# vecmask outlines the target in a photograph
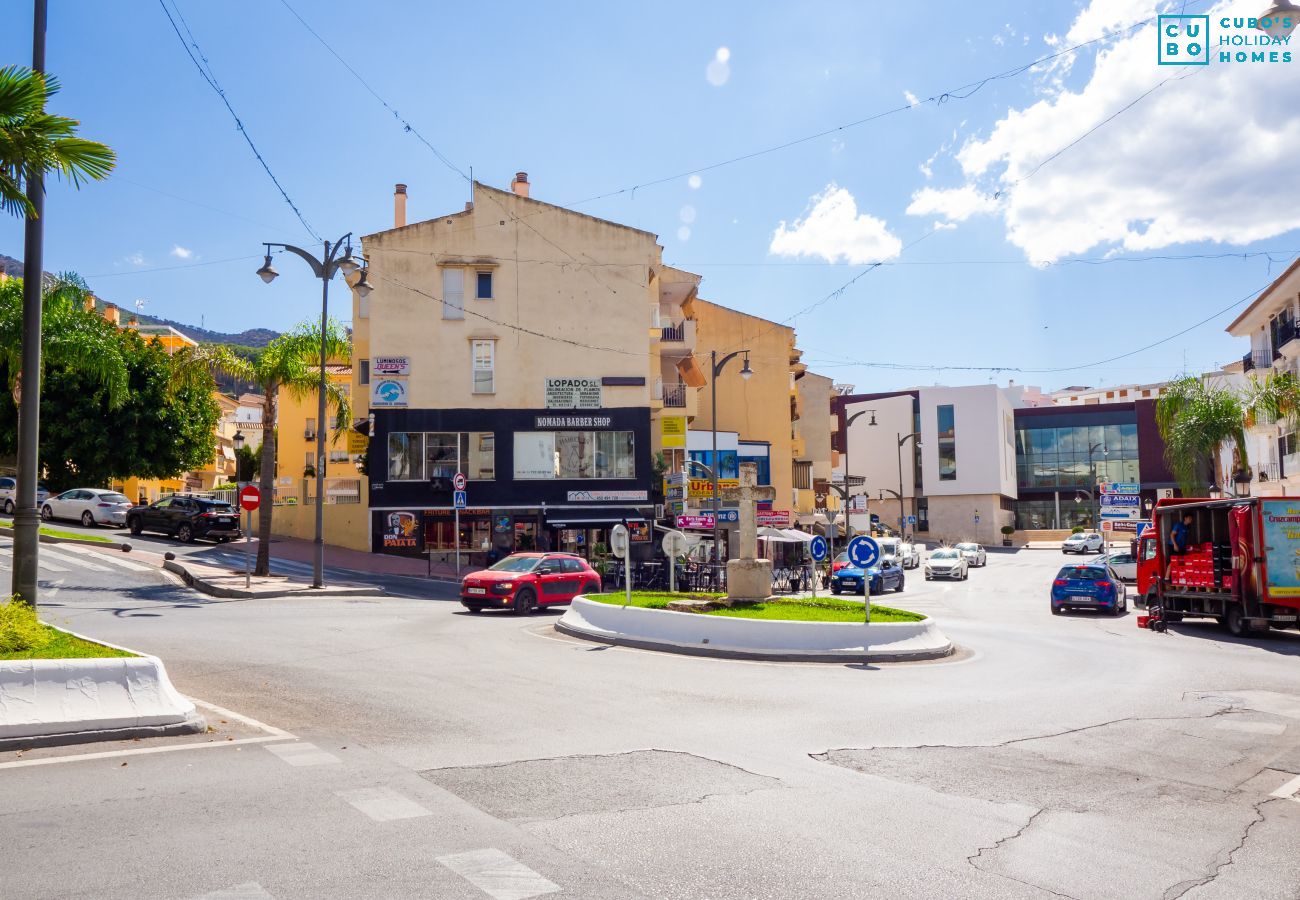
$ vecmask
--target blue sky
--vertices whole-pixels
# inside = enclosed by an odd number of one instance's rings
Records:
[[[1219,66],[1167,83],[1068,150],[1069,144],[1156,84],[1187,72],[1156,67],[1154,28],[1129,28],[1157,11],[1151,0],[967,4],[950,23],[907,3],[453,4],[290,0],[318,33],[450,160],[489,184],[506,187],[516,169],[529,171],[535,198],[565,204],[696,169],[700,172],[579,206],[583,211],[658,233],[668,262],[704,274],[703,297],[781,322],[826,297],[877,259],[887,263],[793,322],[812,368],[866,391],[932,383],[1112,384],[1155,380],[1237,359],[1249,348],[1222,332],[1230,312],[1152,350],[1100,367],[1051,372],[1124,354],[1172,334],[1266,285],[1293,256],[1060,264],[1064,261],[1300,249],[1293,159],[1300,117],[1296,64]],[[271,288],[254,277],[262,240],[311,241],[190,61],[158,3],[84,4],[53,0],[47,62],[64,86],[52,107],[118,150],[120,165],[112,180],[76,191],[54,184],[47,205],[46,269],[80,271],[99,295],[128,309],[141,298],[147,313],[222,330],[289,327],[318,311],[319,293],[303,266],[286,258]],[[175,0],[222,87],[271,167],[310,223],[325,237],[379,230],[390,224],[392,184],[408,183],[412,220],[462,208],[467,186],[375,100],[278,1],[212,3]],[[968,98],[927,99],[1117,30],[1119,34],[1021,75],[989,82]],[[704,167],[908,104],[914,108],[730,166]],[[2,37],[5,60],[30,61],[30,10],[19,10]],[[1172,1],[1189,12],[1258,11],[1253,3]],[[22,224],[3,221],[0,252],[21,257]],[[945,371],[866,367],[862,363],[948,367]]]

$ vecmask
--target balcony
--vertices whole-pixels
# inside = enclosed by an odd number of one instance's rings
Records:
[[[664,408],[685,409],[687,405],[687,386],[682,383],[665,385],[660,382],[660,387]]]
[[[1290,360],[1294,360],[1300,356],[1300,331],[1295,322],[1288,322],[1277,329],[1275,340],[1275,356]]]
[[[674,323],[663,324],[660,330],[660,354],[668,356],[680,356],[689,355],[694,349],[696,342],[696,324],[694,320],[684,319]]]
[[[1249,372],[1254,370],[1255,366],[1253,354],[1248,352],[1242,357],[1243,372]]]

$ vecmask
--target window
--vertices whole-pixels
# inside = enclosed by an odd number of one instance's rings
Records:
[[[443,307],[443,319],[464,319],[464,270],[459,268],[443,268],[442,273]]]
[[[349,459],[349,453],[345,450],[331,450],[329,453],[329,463],[346,463]]]
[[[370,362],[367,358],[359,361],[359,384],[367,386],[370,382]]]
[[[314,467],[314,456],[313,451],[305,451],[304,467]]]
[[[493,275],[491,271],[480,271],[476,273],[476,299],[493,299]]]
[[[388,481],[450,480],[456,472],[463,472],[469,480],[494,480],[494,434],[490,432],[415,433],[395,432],[388,435]]]
[[[793,464],[793,470],[792,475],[793,487],[797,490],[812,490],[812,463],[809,461],[795,461]]]
[[[472,392],[476,394],[494,394],[494,355],[495,342],[490,340],[474,340],[472,344],[472,375],[473,379]]]
[[[957,477],[956,468],[955,439],[955,413],[953,405],[941,405],[937,407],[939,481],[955,481]]]
[[[306,439],[314,439],[316,435],[316,419],[314,417],[305,419],[304,435]]]
[[[582,574],[586,571],[583,566],[577,559],[567,558],[560,558],[559,561],[563,573],[568,574]]]
[[[635,478],[634,434],[630,432],[605,432],[563,431],[559,432],[516,432],[514,436],[514,477],[518,480]]]

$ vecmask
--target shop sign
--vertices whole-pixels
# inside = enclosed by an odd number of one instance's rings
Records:
[[[667,503],[667,508],[669,513],[674,516],[679,516],[685,513],[686,506],[684,501],[680,500],[674,500]]]
[[[756,524],[761,527],[766,526],[783,528],[789,527],[791,518],[791,512],[787,510],[769,510],[756,512]]]
[[[651,527],[649,522],[629,522],[627,525],[631,541],[636,542],[647,542],[651,541]]]
[[[567,491],[567,502],[648,502],[648,491],[626,490],[580,490],[580,491]]]
[[[407,381],[394,378],[382,378],[380,379],[372,379],[370,405],[374,407],[406,407],[408,403]]]
[[[666,448],[686,448],[687,424],[686,418],[681,416],[663,416],[661,420],[661,447]]]
[[[390,512],[385,514],[382,541],[384,550],[399,550],[418,551],[420,536],[420,518],[415,512]]]
[[[713,493],[712,479],[702,478],[693,478],[688,481],[688,497],[693,499],[712,497]],[[739,488],[739,479],[719,479],[718,486],[720,491],[729,488]]]
[[[410,358],[406,356],[381,356],[372,358],[370,367],[372,378],[378,376],[408,376],[410,372]]]
[[[611,416],[575,415],[539,415],[535,417],[534,428],[538,430],[559,429],[608,429],[612,427],[613,420]]]
[[[347,437],[347,450],[349,454],[362,454],[366,452],[368,445],[368,437],[357,433],[353,431],[349,431]]]
[[[602,408],[602,384],[599,378],[546,378],[545,383],[545,404],[546,408],[571,409]]]

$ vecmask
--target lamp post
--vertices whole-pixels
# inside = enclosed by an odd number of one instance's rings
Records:
[[[861,416],[870,413],[872,417],[867,427],[873,427],[877,425],[874,408],[858,411],[851,416],[847,416],[847,404],[845,405],[846,421],[844,435],[845,461],[844,467],[845,479],[845,501],[846,505],[845,536],[847,541],[852,538],[851,508],[850,504],[852,492],[851,488],[850,463],[851,425]],[[871,533],[869,504],[868,503],[868,533]]]
[[[1273,37],[1288,37],[1300,23],[1300,7],[1289,0],[1280,0],[1258,16],[1256,28]],[[1264,22],[1269,22],[1266,28]]]
[[[900,526],[900,538],[905,533],[905,516],[903,494],[903,472],[901,452],[904,445],[908,440],[916,440],[915,447],[919,451],[921,447],[920,432],[914,432],[907,435],[897,434],[899,489],[897,495],[899,504],[900,514],[899,520]]]
[[[1097,477],[1093,459],[1095,451],[1100,448],[1104,457],[1108,456],[1108,451],[1103,442],[1090,446],[1088,453],[1089,468],[1092,487],[1095,489],[1097,484]],[[1087,491],[1092,501],[1094,509],[1094,516],[1093,521],[1094,529],[1100,530],[1100,511],[1096,495],[1091,491]]]
[[[717,564],[722,565],[722,556],[719,549],[720,543],[720,520],[719,481],[720,462],[718,457],[717,440],[717,396],[716,385],[718,377],[728,362],[737,356],[743,354],[743,362],[740,376],[747,381],[753,373],[749,363],[749,349],[732,351],[719,360],[716,350],[710,350],[711,364],[711,404],[712,426],[712,505],[714,517],[713,537],[714,543],[714,552]]]
[[[241,505],[241,495],[245,482],[243,476],[243,459],[241,452],[245,445],[245,437],[238,429],[231,439],[236,455],[236,481],[238,486],[236,502]],[[246,515],[245,540],[245,563],[246,589],[251,589],[250,547],[251,543],[252,517],[251,510]]]
[[[297,255],[307,262],[315,276],[322,280],[321,344],[320,349],[318,396],[317,458],[315,468],[316,486],[314,555],[312,588],[323,588],[324,559],[323,520],[324,484],[326,453],[325,444],[326,424],[328,293],[329,282],[337,271],[346,277],[361,268],[361,276],[355,288],[364,300],[373,288],[367,281],[366,270],[353,258],[349,232],[333,244],[325,240],[323,257],[319,260],[309,252],[292,245],[267,242],[264,265],[255,273],[268,285],[279,275],[271,264],[271,247],[279,247]],[[343,255],[336,259],[339,249],[344,249]]]

